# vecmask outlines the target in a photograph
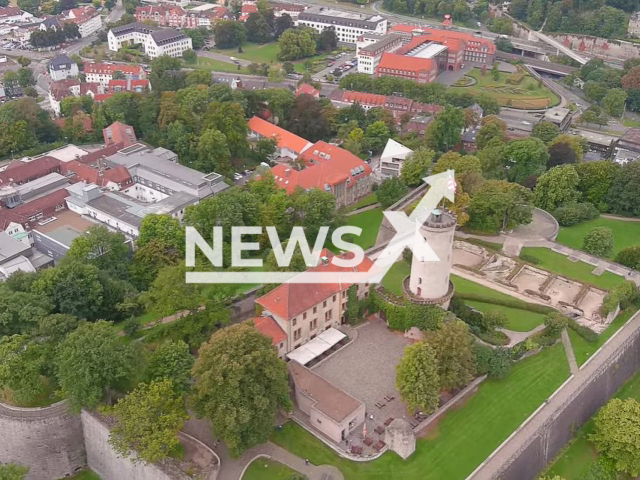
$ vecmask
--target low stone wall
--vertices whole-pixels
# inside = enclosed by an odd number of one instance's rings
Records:
[[[80,416],[69,414],[66,402],[60,402],[49,407],[39,408],[19,408],[0,404],[0,462],[11,462],[29,467],[28,480],[45,480],[61,478],[70,475],[86,466],[86,458]]]

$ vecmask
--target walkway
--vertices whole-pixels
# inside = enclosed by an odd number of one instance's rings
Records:
[[[562,342],[567,358],[569,364],[570,370],[573,375],[578,374],[579,368],[576,361],[575,356],[568,333],[566,327],[561,334],[561,338]]]
[[[547,401],[537,412],[517,430],[515,434],[502,445],[468,477],[468,480],[484,480],[497,478],[509,462],[519,454],[536,435],[539,430],[548,422],[552,421],[556,414],[563,410],[566,404],[581,390],[583,385],[591,378],[606,364],[610,357],[616,355],[630,337],[634,336],[635,332],[640,329],[640,312],[638,312],[606,343],[602,346],[600,350],[557,391]]]
[[[502,328],[498,328],[498,330],[506,334],[509,338],[510,342],[502,347],[510,348],[519,343],[525,340],[536,333],[544,329],[544,325],[539,325],[529,331],[525,332],[517,331],[513,331],[506,329]]]

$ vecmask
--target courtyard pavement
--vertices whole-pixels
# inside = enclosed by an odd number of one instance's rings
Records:
[[[404,348],[412,342],[401,334],[390,331],[382,320],[373,318],[357,329],[358,337],[349,344],[312,369],[316,373],[347,393],[365,404],[367,419],[367,436],[376,441],[384,438],[384,434],[378,435],[373,431],[377,426],[382,425],[389,418],[406,418],[417,423],[412,419],[394,386],[395,378],[395,365],[400,361]],[[350,445],[362,445],[362,431],[360,427],[349,436]],[[384,396],[396,397],[391,401],[385,401]],[[346,450],[348,446],[344,442],[339,446]],[[386,404],[383,408],[376,407],[376,403]],[[374,453],[366,450],[362,453]]]

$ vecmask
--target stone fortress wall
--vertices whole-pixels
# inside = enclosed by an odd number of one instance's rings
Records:
[[[17,408],[0,403],[0,462],[11,462],[30,468],[26,480],[53,480],[67,477],[88,466],[104,480],[185,480],[189,479],[178,463],[162,462],[154,464],[135,462],[128,458],[119,457],[108,443],[109,427],[96,413],[84,411],[79,415],[69,414],[67,402],[63,401],[48,407],[38,408]],[[185,466],[194,470],[205,480],[215,480],[218,471],[219,460],[214,452],[196,439],[180,433],[180,438],[187,457],[195,458],[195,470],[192,462],[181,461]]]

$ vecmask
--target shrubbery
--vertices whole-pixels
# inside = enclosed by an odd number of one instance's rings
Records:
[[[524,254],[520,254],[519,258],[525,262],[535,265],[537,265],[541,263],[539,259],[533,255],[522,253]]]
[[[638,299],[638,287],[631,281],[623,281],[611,289],[604,298],[599,312],[604,316],[615,310],[619,304],[622,310]]]
[[[479,375],[488,375],[489,378],[504,378],[510,370],[513,363],[510,353],[508,349],[500,348],[493,349],[484,345],[479,344],[475,344],[473,348],[473,352],[476,364],[476,373]]]
[[[587,342],[592,343],[596,342],[598,338],[598,334],[589,328],[579,324],[573,319],[568,319],[567,326]]]
[[[498,299],[480,294],[470,293],[458,293],[454,294],[454,298],[470,301],[475,301],[508,307],[544,314],[556,311],[551,307],[537,304],[529,303],[513,298],[508,298]]]
[[[387,321],[389,328],[400,331],[405,331],[412,327],[417,327],[421,330],[437,330],[446,314],[446,312],[438,307],[429,305],[416,305],[406,301],[402,306],[389,303],[377,294],[373,292],[370,296],[372,299],[372,310],[377,310],[383,313]]]
[[[587,220],[598,218],[601,214],[594,205],[590,203],[574,203],[566,205],[557,208],[553,213],[553,215],[561,226],[565,226],[566,227],[578,224]]]
[[[640,269],[640,245],[635,245],[626,248],[620,251],[615,257],[615,261],[623,265],[633,269]]]

